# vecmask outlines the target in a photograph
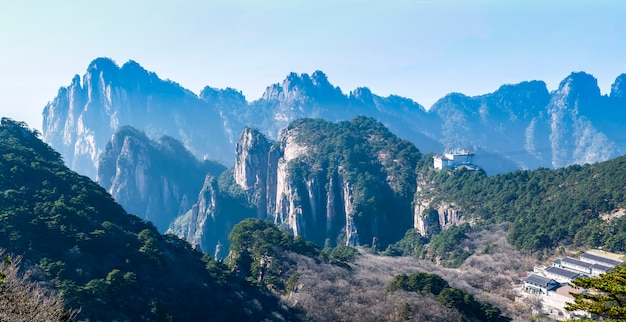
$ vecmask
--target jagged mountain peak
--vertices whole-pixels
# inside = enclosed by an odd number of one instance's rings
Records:
[[[473,113],[477,112],[478,106],[476,99],[461,93],[455,92],[446,95],[442,98],[436,101],[432,106],[429,111],[438,114],[443,117],[449,113],[455,113],[453,114],[462,113]]]
[[[626,99],[626,74],[620,74],[616,79],[614,83],[612,84],[611,89],[610,97],[613,98],[619,99],[621,100]]]
[[[557,93],[561,93],[563,95],[570,95],[570,94],[590,96],[599,96],[601,95],[599,87],[597,81],[597,79],[593,76],[584,72],[573,72],[561,82],[557,91]]]
[[[143,73],[148,73],[148,71],[144,68],[137,62],[133,60],[128,60],[127,62],[122,65],[120,69],[124,71],[135,71]]]
[[[262,97],[262,100],[294,100],[305,97],[312,98],[319,101],[339,100],[343,100],[347,99],[339,87],[336,87],[329,82],[327,76],[321,71],[317,70],[310,76],[306,73],[298,74],[294,72],[289,73],[281,84],[277,83],[267,87],[265,92]]]
[[[328,78],[326,74],[319,70],[316,70],[311,76],[312,81],[313,85],[317,86],[318,87],[333,87],[328,80]]]
[[[224,89],[215,88],[210,86],[205,86],[200,93],[199,97],[203,100],[210,103],[217,103],[225,99],[229,99],[238,101],[242,104],[247,104],[246,98],[241,91],[233,88],[228,87]]]
[[[106,57],[98,57],[90,62],[87,68],[88,72],[101,71],[106,71],[119,70],[119,66],[117,64],[113,59]]]
[[[363,104],[368,105],[374,105],[374,96],[370,89],[366,87],[358,87],[351,92],[350,91],[349,96],[351,100],[355,100]]]
[[[536,80],[529,81],[525,81],[515,84],[506,84],[501,86],[492,94],[504,95],[511,94],[515,94],[520,92],[537,93],[541,95],[550,95],[546,84],[544,81]]]

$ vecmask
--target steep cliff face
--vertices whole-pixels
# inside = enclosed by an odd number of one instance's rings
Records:
[[[317,117],[332,121],[348,120],[358,115],[374,117],[400,137],[410,140],[423,151],[439,153],[446,149],[471,149],[477,151],[476,162],[491,175],[521,168],[556,167],[577,163],[603,161],[626,152],[624,146],[617,141],[626,122],[623,111],[626,101],[626,75],[621,75],[615,80],[609,96],[601,95],[594,77],[583,73],[573,73],[564,80],[558,90],[550,93],[542,80],[502,86],[493,93],[472,97],[457,93],[447,95],[435,103],[428,111],[413,100],[393,95],[386,97],[378,96],[363,86],[345,94],[320,71],[309,74],[290,73],[282,82],[270,85],[259,100],[248,102],[241,92],[231,88],[221,89],[205,87],[198,96],[175,83],[161,80],[131,60],[119,68],[111,59],[101,58],[92,61],[83,77],[75,76],[69,86],[60,89],[57,96],[44,109],[43,139],[63,154],[68,165],[84,174],[95,177],[98,157],[116,127],[130,125],[144,131],[152,138],[169,135],[180,140],[198,157],[206,157],[232,165],[232,152],[239,134],[246,127],[254,127],[270,139],[278,140],[280,131],[293,121],[307,117]]]
[[[548,117],[550,129],[549,138],[552,156],[551,162],[553,167],[562,167],[573,163],[582,164],[608,160],[621,154],[621,149],[604,133],[598,130],[591,120],[597,120],[599,114],[608,112],[601,109],[608,105],[604,102],[607,98],[601,96],[596,80],[593,76],[583,73],[573,73],[562,81],[557,91],[553,93],[552,98],[548,106]]]
[[[228,236],[234,225],[246,218],[255,217],[255,208],[248,205],[245,200],[227,192],[225,186],[220,187],[218,179],[211,175],[206,175],[203,186],[198,195],[196,203],[186,212],[174,220],[168,228],[167,233],[172,233],[187,241],[195,248],[205,253],[211,254],[214,258],[223,259],[228,254],[229,243]]]
[[[115,130],[120,126],[129,125],[145,132],[150,137],[169,135],[180,140],[198,156],[224,161],[230,161],[232,143],[228,139],[221,116],[214,106],[199,98],[191,92],[170,81],[163,81],[155,74],[147,71],[134,61],[129,61],[119,68],[111,59],[99,58],[91,62],[82,80],[82,85],[77,74],[70,85],[59,90],[57,97],[47,104],[43,112],[43,139],[63,154],[66,162],[72,169],[95,179],[98,159]]]
[[[348,122],[333,123],[309,119],[294,122],[281,133],[277,142],[271,144],[256,131],[249,129],[243,131],[237,148],[238,152],[234,169],[235,181],[246,193],[249,199],[261,210],[259,216],[268,218],[278,225],[287,228],[295,234],[322,245],[327,239],[353,245],[372,244],[375,237],[381,246],[393,242],[412,226],[411,202],[415,189],[415,165],[420,156],[419,152],[412,144],[396,138],[381,124],[369,118],[361,117]]]
[[[418,184],[413,205],[413,227],[420,235],[428,237],[436,234],[453,226],[457,226],[466,222],[471,222],[471,216],[468,216],[459,206],[452,202],[436,200],[437,192],[432,186],[422,180],[418,180]]]
[[[248,201],[256,206],[258,210],[258,218],[265,218],[267,213],[272,213],[268,208],[267,195],[259,192],[267,189],[268,180],[269,162],[269,152],[272,144],[257,130],[250,128],[245,128],[242,132],[236,147],[236,153],[234,171],[234,180],[247,194]]]
[[[217,163],[209,161],[200,162],[178,141],[170,137],[163,137],[157,142],[151,140],[142,132],[127,126],[119,129],[112,137],[101,156],[98,169],[97,180],[127,211],[152,222],[162,233],[175,218],[190,209],[196,201],[196,196],[202,185],[202,178],[208,173],[218,176],[225,168]]]

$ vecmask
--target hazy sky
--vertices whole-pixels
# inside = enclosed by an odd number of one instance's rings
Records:
[[[0,6],[0,115],[27,122],[31,127],[41,129],[43,106],[56,95],[59,87],[68,85],[74,74],[83,75],[90,61],[101,56],[111,57],[120,65],[131,59],[163,78],[168,78],[197,93],[206,85],[219,88],[230,87],[242,90],[248,100],[258,99],[268,85],[282,81],[289,72],[308,73],[321,70],[346,93],[361,85],[380,95],[396,94],[414,99],[427,108],[439,98],[450,92],[461,92],[472,96],[492,92],[502,84],[535,79],[544,80],[552,91],[571,71],[585,71],[596,76],[603,93],[607,93],[616,77],[626,71],[626,1],[617,0],[559,1],[473,1],[469,0],[303,1],[202,1],[198,0],[158,1],[148,0],[36,1],[4,1]]]

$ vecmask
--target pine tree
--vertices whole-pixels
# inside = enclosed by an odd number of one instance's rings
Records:
[[[602,317],[610,321],[626,320],[626,267],[616,267],[614,271],[609,272],[596,277],[578,278],[572,282],[577,286],[592,290],[592,292],[577,294],[573,294],[575,301],[567,305],[566,309],[571,311],[582,310]]]

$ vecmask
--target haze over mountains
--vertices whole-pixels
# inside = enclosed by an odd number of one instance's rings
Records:
[[[428,110],[412,100],[396,96],[380,97],[364,87],[345,93],[331,83],[323,72],[317,71],[310,75],[290,73],[281,83],[270,85],[259,100],[248,102],[240,91],[233,89],[218,89],[207,87],[198,95],[169,80],[161,80],[155,73],[147,71],[134,61],[129,61],[120,67],[108,58],[98,58],[91,63],[83,77],[75,76],[69,86],[61,88],[57,96],[44,109],[43,138],[61,153],[71,168],[92,178],[96,177],[99,157],[115,130],[124,125],[132,126],[153,138],[168,135],[179,140],[197,156],[232,165],[235,157],[233,152],[240,132],[246,126],[254,127],[270,138],[277,139],[280,130],[294,120],[304,117],[323,118],[331,121],[346,120],[358,115],[371,116],[385,124],[393,133],[412,142],[423,152],[442,152],[446,149],[471,149],[477,151],[476,160],[490,175],[520,168],[559,167],[571,164],[604,161],[624,153],[623,136],[620,130],[626,122],[626,74],[617,78],[609,95],[601,95],[595,77],[581,72],[573,73],[564,79],[557,90],[549,93],[544,82],[532,81],[503,86],[493,93],[472,97],[457,93],[449,94],[438,101]]]
[[[510,320],[485,300],[493,301],[509,315],[528,321],[532,310],[517,303],[511,286],[527,268],[528,258],[548,258],[551,251],[598,247],[617,252],[626,252],[626,191],[625,156],[613,158],[622,153],[626,75],[618,77],[609,95],[601,95],[594,77],[583,72],[570,74],[553,93],[539,80],[503,86],[493,93],[474,97],[452,92],[427,110],[412,100],[395,96],[381,97],[362,87],[345,94],[321,72],[288,75],[282,83],[269,86],[261,99],[249,103],[238,90],[206,88],[197,95],[144,69],[132,60],[120,67],[107,58],[94,59],[83,78],[77,76],[44,109],[43,136],[59,153],[38,139],[39,134],[22,123],[3,118],[0,127],[0,143],[6,151],[2,156],[2,237],[9,252],[19,253],[61,294],[69,308],[83,307],[81,318],[100,320],[201,319],[216,310],[215,320],[228,320],[232,311],[237,320],[340,320],[366,312],[376,320],[428,317],[433,320],[477,320],[488,311],[496,322]],[[465,277],[450,280],[455,297],[423,295],[391,294],[383,291],[394,275],[411,269],[410,259],[397,260],[379,255],[410,256],[433,261],[419,269],[431,272],[450,266]],[[485,171],[433,169],[432,153],[455,148],[477,149],[476,161]],[[499,172],[528,167],[556,167],[527,171]],[[68,170],[64,162],[97,182]],[[392,270],[379,268],[405,262]],[[590,165],[565,165],[610,160]]]

